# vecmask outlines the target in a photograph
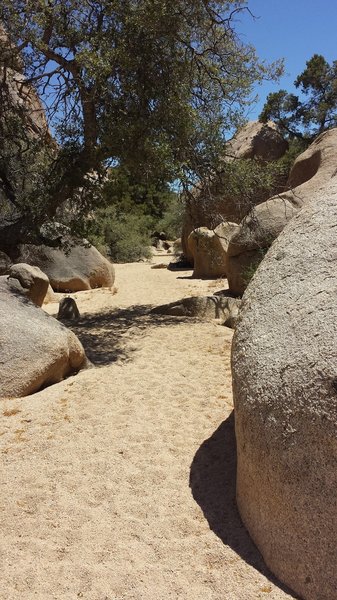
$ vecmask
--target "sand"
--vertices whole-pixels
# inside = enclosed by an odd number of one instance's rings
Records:
[[[225,287],[225,282],[192,280],[188,271],[172,272],[165,269],[151,269],[148,263],[116,265],[117,294],[102,289],[74,294],[82,316],[81,321],[73,327],[85,346],[94,367],[29,397],[2,401],[0,432],[2,467],[0,494],[1,539],[0,600],[78,600],[178,600],[281,600],[294,597],[271,575],[240,521],[235,504],[235,445],[230,370],[230,350],[232,331],[215,322],[199,322],[192,319],[147,314],[149,307],[193,295],[209,294]],[[45,308],[51,315],[56,313],[57,305],[51,304]]]

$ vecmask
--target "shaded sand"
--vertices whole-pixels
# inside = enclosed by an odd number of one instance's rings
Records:
[[[82,598],[89,600],[241,600],[294,598],[269,573],[241,523],[235,505],[235,458],[229,358],[232,332],[216,323],[147,314],[150,306],[192,295],[211,293],[223,287],[223,282],[195,281],[190,278],[191,272],[170,272],[165,269],[152,270],[147,263],[116,266],[117,295],[103,289],[75,294],[83,319],[73,328],[79,334],[95,367],[27,398],[2,401],[0,432],[2,467],[0,494],[1,539],[0,600],[76,600]],[[51,304],[46,309],[53,315],[58,306]]]

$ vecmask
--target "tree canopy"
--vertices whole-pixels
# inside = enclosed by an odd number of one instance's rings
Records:
[[[333,61],[331,66],[322,55],[315,54],[306,64],[306,69],[295,79],[294,86],[299,89],[302,95],[301,97],[283,90],[269,94],[259,118],[263,123],[270,119],[275,121],[285,133],[291,137],[305,138],[309,141],[315,136],[332,127],[337,126],[337,61]]]
[[[87,211],[99,202],[99,187],[107,168],[115,166],[132,174],[132,180],[147,185],[165,185],[176,180],[190,181],[205,174],[214,164],[227,134],[239,123],[256,81],[277,76],[283,70],[280,62],[268,66],[258,60],[254,48],[241,42],[235,30],[235,19],[247,6],[244,0],[215,1],[211,0],[99,0],[1,0],[0,19],[8,36],[1,40],[0,71],[3,75],[1,89],[3,102],[8,98],[8,78],[5,74],[19,68],[44,103],[48,124],[57,143],[46,144],[46,132],[30,136],[16,106],[7,102],[6,118],[0,115],[0,183],[3,194],[24,216],[20,223],[40,224],[55,217],[60,206],[69,199],[75,199],[78,210]]]

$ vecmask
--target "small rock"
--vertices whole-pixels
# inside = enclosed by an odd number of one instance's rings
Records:
[[[80,314],[75,300],[71,297],[66,297],[61,299],[59,306],[58,314],[57,316],[58,320],[76,320],[80,318]]]

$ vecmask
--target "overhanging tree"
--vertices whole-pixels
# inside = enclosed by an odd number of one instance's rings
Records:
[[[301,91],[302,97],[288,93],[284,90],[269,94],[259,119],[264,123],[270,119],[274,120],[286,134],[293,138],[299,138],[309,143],[317,135],[328,129],[337,125],[337,61],[333,61],[331,66],[322,55],[315,54],[306,64],[306,68],[296,79],[293,85]]]
[[[268,66],[258,61],[253,47],[242,43],[234,30],[235,19],[246,6],[245,1],[181,0],[46,0],[1,0],[0,19],[9,37],[2,41],[0,64],[2,75],[2,93],[6,96],[6,70],[19,60],[26,79],[37,91],[45,105],[48,122],[58,144],[46,144],[42,135],[29,136],[15,106],[8,106],[9,119],[1,124],[0,138],[0,182],[2,191],[21,216],[9,235],[24,238],[38,232],[41,224],[54,219],[59,209],[66,201],[73,200],[77,212],[84,213],[99,202],[101,181],[107,167],[113,165],[126,169],[141,183],[191,181],[204,176],[214,165],[227,132],[237,125],[248,102],[253,82],[278,75],[282,67],[280,63]]]

